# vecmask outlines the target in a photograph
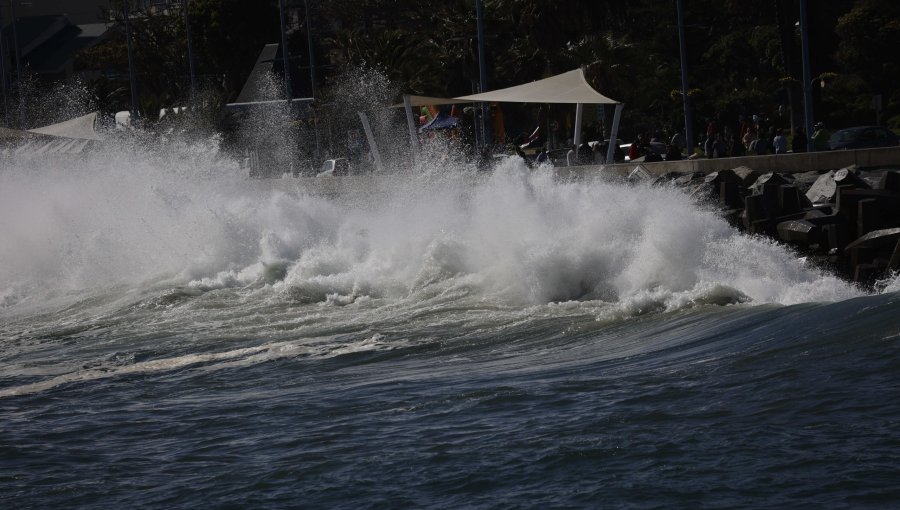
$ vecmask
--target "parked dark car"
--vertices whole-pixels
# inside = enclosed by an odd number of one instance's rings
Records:
[[[835,132],[828,141],[830,150],[875,148],[880,147],[888,147],[900,145],[900,137],[891,131],[881,126],[859,126],[840,130]]]

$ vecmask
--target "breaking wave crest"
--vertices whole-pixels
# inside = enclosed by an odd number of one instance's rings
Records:
[[[183,286],[199,290],[263,286],[284,299],[305,303],[349,304],[361,299],[414,300],[443,295],[509,306],[524,306],[577,300],[605,303],[625,316],[701,304],[830,302],[861,295],[863,291],[804,263],[794,253],[771,240],[739,234],[714,211],[699,206],[678,190],[610,183],[601,180],[559,181],[548,169],[530,170],[514,157],[503,161],[488,177],[454,165],[431,168],[425,176],[376,179],[350,178],[342,183],[351,192],[327,198],[322,179],[245,180],[235,164],[218,157],[156,159],[124,154],[106,154],[67,165],[8,169],[0,174],[0,303],[7,311],[82,295],[86,290],[116,286]]]

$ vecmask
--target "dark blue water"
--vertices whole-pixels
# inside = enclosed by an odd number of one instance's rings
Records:
[[[894,508],[900,500],[900,281],[888,277],[884,294],[872,295],[811,266],[782,245],[736,232],[718,214],[675,189],[621,186],[597,180],[561,181],[544,169],[531,171],[513,159],[501,163],[491,175],[467,175],[467,168],[432,168],[424,176],[352,180],[323,194],[312,191],[321,181],[293,179],[249,183],[235,166],[189,152],[173,158],[102,154],[59,165],[0,167],[0,508],[585,508]]]
[[[50,390],[0,399],[0,496],[6,508],[120,508],[131,506],[166,508],[391,508],[416,507],[551,508],[593,507],[614,508],[891,508],[900,500],[900,404],[897,397],[900,386],[900,296],[892,294],[823,305],[706,307],[594,325],[586,316],[533,320],[493,330],[440,329],[401,348],[340,354],[326,359],[301,355],[208,370],[202,361],[174,369],[65,383]],[[52,344],[86,341],[82,333],[55,332]],[[404,331],[381,333],[396,343]]]

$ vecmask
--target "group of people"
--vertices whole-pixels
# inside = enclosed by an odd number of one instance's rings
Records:
[[[822,122],[817,123],[812,138],[808,139],[802,127],[795,128],[791,137],[788,137],[788,130],[771,125],[767,126],[756,115],[750,119],[740,118],[739,133],[732,133],[727,126],[719,132],[716,122],[712,120],[708,121],[706,135],[702,147],[705,156],[709,158],[730,157],[735,157],[747,155],[756,155],[779,154],[807,152],[811,141],[814,150],[818,151],[827,150],[830,134]]]
[[[737,157],[751,155],[781,154],[806,152],[811,149],[817,151],[828,150],[830,134],[822,122],[816,123],[813,136],[808,138],[803,128],[798,126],[791,133],[789,129],[781,128],[757,115],[750,117],[741,116],[737,126],[724,125],[715,119],[708,119],[705,134],[698,139],[703,156],[710,158]],[[671,161],[699,157],[688,150],[687,140],[682,130],[676,127],[672,136],[661,131],[639,133],[627,149],[628,159],[633,160],[640,158],[647,162],[660,161]],[[609,146],[600,133],[601,141],[593,144],[584,143],[577,149],[570,144],[565,156],[566,165],[606,164]],[[551,154],[547,144],[542,144],[533,161],[539,164],[551,161]],[[626,154],[617,144],[614,149],[616,163],[624,162]],[[517,143],[516,150],[521,153],[520,147]],[[533,136],[534,142],[540,142]]]

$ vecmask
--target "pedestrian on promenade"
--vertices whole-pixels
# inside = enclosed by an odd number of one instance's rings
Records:
[[[714,158],[714,149],[715,141],[714,134],[710,134],[708,131],[706,138],[703,143],[704,155],[708,158]]]
[[[628,155],[630,160],[636,159],[644,155],[643,147],[644,143],[643,134],[638,134],[636,139],[630,146]]]
[[[722,134],[718,133],[714,142],[713,143],[712,157],[719,158],[728,157],[728,149]]]
[[[686,141],[685,137],[681,131],[678,129],[671,139],[670,146],[677,150],[679,154],[683,152],[686,146]]]
[[[761,155],[765,155],[769,153],[769,142],[765,136],[758,136],[753,142],[752,140],[749,150],[751,154]]]
[[[815,126],[816,130],[812,137],[813,146],[816,151],[825,151],[829,149],[828,142],[830,138],[831,134],[826,128],[824,122],[818,122]]]
[[[751,146],[752,142],[756,140],[756,132],[755,128],[751,128],[746,131],[742,137],[743,146],[747,151],[751,150]]]
[[[788,146],[787,139],[784,135],[783,129],[779,128],[776,132],[776,136],[774,137],[773,144],[775,150],[775,154],[785,154],[788,150]]]

